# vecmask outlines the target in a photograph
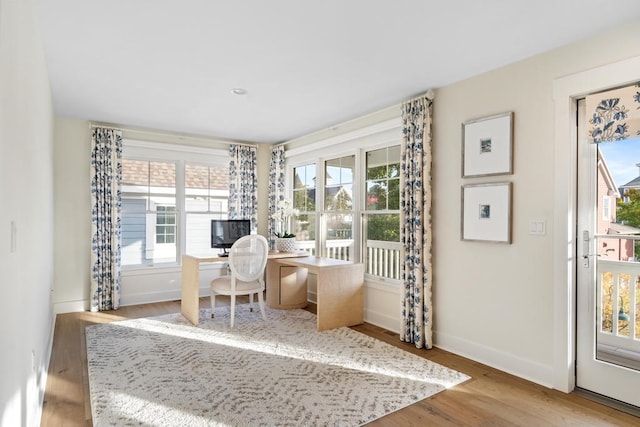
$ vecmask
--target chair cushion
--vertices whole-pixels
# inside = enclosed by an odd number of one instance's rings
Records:
[[[236,280],[236,292],[240,293],[245,292],[258,292],[263,290],[263,285],[259,281],[243,282],[245,281]],[[220,292],[230,292],[231,288],[231,276],[223,276],[216,278],[211,281],[211,289]]]

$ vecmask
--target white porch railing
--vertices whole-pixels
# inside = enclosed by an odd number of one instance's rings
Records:
[[[640,319],[638,314],[640,303],[640,263],[624,261],[613,261],[597,260],[597,303],[598,323],[597,334],[598,344],[604,344],[611,347],[640,353]]]
[[[366,251],[366,273],[376,276],[393,279],[400,280],[401,271],[400,270],[400,254],[401,244],[398,242],[394,242],[371,240],[367,240]]]
[[[366,249],[366,253],[363,262],[366,268],[365,273],[370,275],[392,279],[399,280],[401,275],[400,268],[400,250],[401,246],[399,242],[392,242],[372,240],[367,240]],[[334,259],[349,260],[352,253],[354,241],[349,239],[336,239],[332,240],[327,240],[326,256]],[[315,250],[315,241],[308,240],[306,241],[296,241],[296,248],[306,250],[311,256],[316,255]]]

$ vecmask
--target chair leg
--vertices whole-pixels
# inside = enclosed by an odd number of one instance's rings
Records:
[[[230,327],[233,328],[234,324],[235,311],[236,297],[233,293],[231,296],[230,307]]]
[[[258,292],[258,298],[259,304],[263,319],[264,320],[266,321],[266,317],[264,305],[263,293],[262,292]]]
[[[216,295],[214,291],[212,290],[210,295],[211,309],[211,318],[215,318],[214,317],[215,301]]]
[[[253,294],[249,294],[249,304],[250,312],[253,312]]]

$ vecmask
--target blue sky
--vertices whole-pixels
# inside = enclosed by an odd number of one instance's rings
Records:
[[[626,140],[608,143],[601,143],[599,146],[602,154],[613,177],[616,185],[618,187],[627,183],[640,175],[640,169],[636,166],[640,161],[640,138],[636,138]]]

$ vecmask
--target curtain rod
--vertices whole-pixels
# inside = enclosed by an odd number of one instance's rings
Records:
[[[165,137],[175,137],[179,139],[189,139],[206,141],[211,140],[215,140],[214,142],[222,144],[247,146],[257,148],[259,144],[255,143],[254,144],[241,142],[229,141],[213,137],[189,135],[184,135],[168,132],[149,130],[134,129],[125,127],[118,127],[111,125],[102,125],[94,123],[90,123],[90,129],[99,128],[118,130],[124,132],[132,132],[153,135],[161,135]]]
[[[430,89],[423,93],[408,99],[405,101],[404,102],[416,100],[421,98],[426,97],[430,100],[433,101],[434,97],[434,91],[431,89]]]
[[[119,127],[102,125],[90,123],[90,129],[101,128],[114,130],[118,130],[122,131],[123,129]]]

